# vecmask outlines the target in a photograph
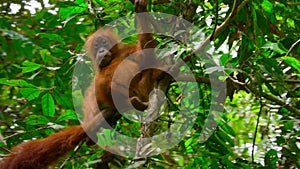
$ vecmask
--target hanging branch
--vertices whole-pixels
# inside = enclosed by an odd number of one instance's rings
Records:
[[[213,40],[219,35],[228,27],[230,23],[234,18],[240,11],[250,0],[244,0],[238,7],[237,1],[239,0],[234,0],[234,2],[233,7],[231,12],[225,20],[220,26],[216,28],[212,35],[204,40],[203,42],[195,51],[188,55],[183,58],[184,61],[186,61],[190,60],[191,56],[192,56],[196,53],[205,49],[209,43]]]
[[[219,4],[218,0],[216,0],[216,8],[215,23],[214,28],[212,33],[210,37],[211,42],[214,38],[218,23],[218,19],[219,13],[218,14],[219,9],[219,7],[218,9]]]
[[[147,115],[143,121],[141,129],[141,134],[137,142],[136,149],[136,153],[135,158],[137,159],[141,158],[145,158],[153,152],[156,148],[152,147],[151,138],[153,135],[156,124],[156,119],[159,117],[160,113],[160,109],[164,99],[165,99],[163,92],[158,88],[159,89],[154,89],[152,94],[150,96],[149,101],[149,105],[147,111]]]
[[[258,131],[258,127],[262,111],[263,105],[261,97],[260,99],[260,109],[259,111],[256,125],[254,135],[252,147],[252,154],[251,152],[252,163],[254,163],[254,151],[256,140],[257,133]]]

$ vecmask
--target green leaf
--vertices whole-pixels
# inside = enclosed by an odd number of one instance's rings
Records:
[[[31,100],[32,100],[36,98],[40,95],[40,90],[39,90],[35,88],[22,88],[20,92],[26,99]]]
[[[294,126],[294,121],[288,121],[284,123],[284,129],[285,131],[290,130],[292,131]]]
[[[285,61],[285,62],[289,64],[298,71],[300,72],[300,61],[297,59],[292,57],[286,56],[285,57],[281,57],[281,59]]]
[[[253,32],[254,34],[258,34],[259,32],[258,21],[257,16],[257,12],[255,11],[258,11],[254,8],[250,8],[252,9],[252,12],[251,12],[253,16]],[[255,40],[257,40],[256,38]]]
[[[263,11],[261,10],[256,10],[257,16],[257,22],[261,31],[265,34],[269,34],[270,32],[270,26],[269,19],[268,21]],[[260,38],[260,40],[263,40],[263,38]]]
[[[230,55],[228,54],[223,54],[220,59],[222,67],[223,66],[225,66],[228,62]]]
[[[277,160],[278,162],[278,158],[276,150],[272,149],[268,151],[265,156],[265,164],[267,168],[277,168],[276,165]]]
[[[196,138],[191,137],[193,138],[190,138],[184,143],[186,148],[190,146],[190,145],[194,140]]]
[[[278,91],[273,87],[276,87],[271,84],[273,83],[271,83],[267,81],[266,80],[265,84],[272,94],[277,95],[279,95]]]
[[[102,133],[97,132],[97,137],[99,146],[100,145],[106,145],[106,141],[105,138],[104,138]]]
[[[55,114],[55,107],[53,98],[50,93],[46,93],[42,98],[42,104],[43,114],[47,116],[54,116]]]
[[[101,0],[95,0],[96,3],[103,7],[106,7],[106,4]]]
[[[0,84],[11,86],[20,87],[35,87],[34,85],[29,83],[24,80],[9,80],[5,78],[1,78],[0,80]]]
[[[261,4],[263,9],[267,12],[270,13],[273,11],[273,4],[267,0],[263,0],[262,4]]]
[[[76,115],[75,111],[71,110],[67,110],[67,111],[58,117],[57,121],[72,120],[76,120],[77,119],[77,115]]]
[[[45,63],[48,63],[52,60],[48,58],[51,58],[51,54],[49,50],[45,49],[43,49],[39,52],[41,56],[41,57]]]
[[[60,91],[54,90],[54,97],[57,103],[68,109],[71,109],[73,105],[71,101],[70,100],[71,97],[67,97],[69,96],[66,94],[62,94],[58,92]]]
[[[111,135],[112,134],[110,129],[105,129],[103,130],[105,141],[106,139],[107,146],[112,146],[112,142]]]
[[[283,48],[282,50],[278,43],[267,43],[269,44],[265,44],[262,48],[270,49],[280,54],[285,54],[286,52]]]
[[[64,20],[70,17],[71,16],[76,15],[74,14],[79,14],[83,12],[87,9],[87,5],[85,6],[70,6],[65,8],[61,8],[59,11],[59,13],[60,17]]]
[[[76,4],[82,7],[87,7],[88,3],[86,0],[76,0],[75,3]]]
[[[235,137],[236,134],[235,133],[231,126],[230,126],[226,123],[225,122],[222,126],[221,124],[221,128],[228,134],[234,137]]]
[[[234,144],[234,141],[226,134],[228,133],[226,133],[221,130],[217,130],[217,132],[216,132],[219,138],[225,142],[229,143],[231,147],[232,146],[233,148]]]
[[[231,161],[227,159],[222,159],[221,163],[222,161],[222,165],[223,164],[229,168],[234,168],[234,163]]]
[[[34,71],[42,67],[42,65],[40,64],[35,63],[27,61],[26,61],[22,63],[22,66],[26,66],[22,68],[22,73],[26,73]]]
[[[37,34],[41,37],[42,37],[46,38],[52,41],[55,41],[60,42],[64,44],[64,40],[63,39],[60,35],[52,33],[41,33]]]
[[[287,18],[287,23],[288,27],[295,28],[296,28],[295,25],[295,21],[293,19],[289,18]]]
[[[28,117],[27,117],[25,121],[26,124],[31,125],[45,124],[49,123],[49,121],[46,117],[42,116],[32,115]]]

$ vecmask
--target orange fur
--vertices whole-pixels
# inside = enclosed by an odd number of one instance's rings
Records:
[[[2,160],[0,164],[0,169],[42,169],[56,161],[56,159],[65,154],[82,140],[87,137],[86,136],[85,132],[81,126],[74,126],[60,132],[53,134],[46,138],[41,140],[32,141],[20,144],[16,147],[11,150],[11,154]]]

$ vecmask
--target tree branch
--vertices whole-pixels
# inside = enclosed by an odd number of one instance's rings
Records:
[[[300,2],[287,2],[288,5],[300,5]]]
[[[240,86],[239,89],[244,90],[246,89],[247,91],[252,93],[253,94],[257,97],[261,96],[265,99],[275,103],[281,106],[294,113],[296,118],[300,118],[300,110],[294,107],[282,100],[276,97],[263,92],[260,94],[258,90],[248,84],[246,84],[237,80],[233,78],[229,78],[235,85]],[[210,79],[205,77],[197,77],[195,78],[198,83],[209,84],[211,84]],[[180,81],[193,81],[193,79],[183,76],[179,76],[178,79]],[[228,88],[228,85],[227,86]]]
[[[290,54],[294,49],[295,48],[300,44],[300,39],[294,43],[290,48],[286,54],[285,56],[291,55]]]
[[[218,0],[216,0],[216,7],[214,8],[216,8],[215,23],[213,31],[210,37],[211,42],[214,38],[218,23],[218,19],[219,15],[218,10],[219,4]]]
[[[3,139],[3,140],[7,140],[8,139],[19,135],[28,133],[35,132],[46,129],[53,128],[53,126],[51,125],[45,125],[47,126],[40,127],[36,129],[27,131],[20,131],[11,135],[8,136]]]
[[[205,49],[205,48],[213,39],[219,35],[227,28],[230,23],[234,18],[246,4],[246,3],[250,1],[251,0],[244,0],[238,7],[237,2],[237,0],[234,0],[234,2],[233,7],[231,12],[225,20],[213,33],[214,34],[212,38],[211,36],[207,38],[206,38],[200,46],[192,53],[184,57],[183,60],[186,61],[190,60],[190,58],[192,55]]]
[[[261,92],[262,96],[262,97],[270,101],[274,102],[290,111],[294,113],[296,118],[300,118],[300,111],[296,108],[292,106],[291,105],[286,103],[280,99],[274,96],[267,94],[263,92],[262,93]],[[256,96],[260,96],[260,95],[259,91],[255,89],[255,88],[248,85],[243,86],[246,88],[252,93]]]
[[[252,146],[252,154],[251,152],[252,163],[254,163],[254,150],[255,148],[256,138],[258,130],[259,123],[262,111],[263,105],[261,98],[260,100],[260,109],[258,114],[257,121],[254,134]]]
[[[238,13],[238,9],[240,9],[243,7],[241,6],[238,7],[237,2],[237,0],[234,0],[234,2],[233,7],[231,12],[222,24],[216,29],[214,37],[213,36],[212,40],[227,28],[229,24],[232,20],[237,14]]]

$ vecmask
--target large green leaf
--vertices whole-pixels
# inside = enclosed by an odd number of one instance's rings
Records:
[[[36,98],[40,95],[40,90],[35,88],[23,88],[23,90],[22,88],[20,92],[26,99],[31,100],[32,100]]]
[[[30,115],[32,116],[27,117],[25,121],[27,123],[25,124],[33,125],[44,124],[44,125],[48,123],[49,123],[49,121],[46,117],[42,116],[34,115]]]
[[[22,66],[24,66],[22,69],[22,73],[26,73],[34,71],[41,68],[43,66],[40,64],[34,63],[32,62],[26,61],[22,63]]]
[[[12,86],[21,87],[35,87],[34,85],[29,83],[24,80],[9,80],[5,78],[1,78],[0,80],[0,84]]]
[[[77,119],[77,115],[76,115],[75,111],[71,110],[67,110],[67,111],[62,114],[62,115],[57,118],[57,121],[70,120],[76,120]]]
[[[75,6],[69,6],[65,8],[60,8],[59,13],[60,17],[64,20],[76,14],[79,14],[85,11],[86,9],[87,11],[88,4],[89,3],[81,0],[77,0],[76,2],[77,3],[73,5]]]
[[[43,114],[47,116],[54,116],[55,114],[55,106],[53,98],[51,94],[50,93],[46,93],[42,98],[42,104]]]
[[[283,60],[289,64],[299,72],[300,72],[300,60],[297,59],[292,57],[286,56],[281,58],[283,59]]]

